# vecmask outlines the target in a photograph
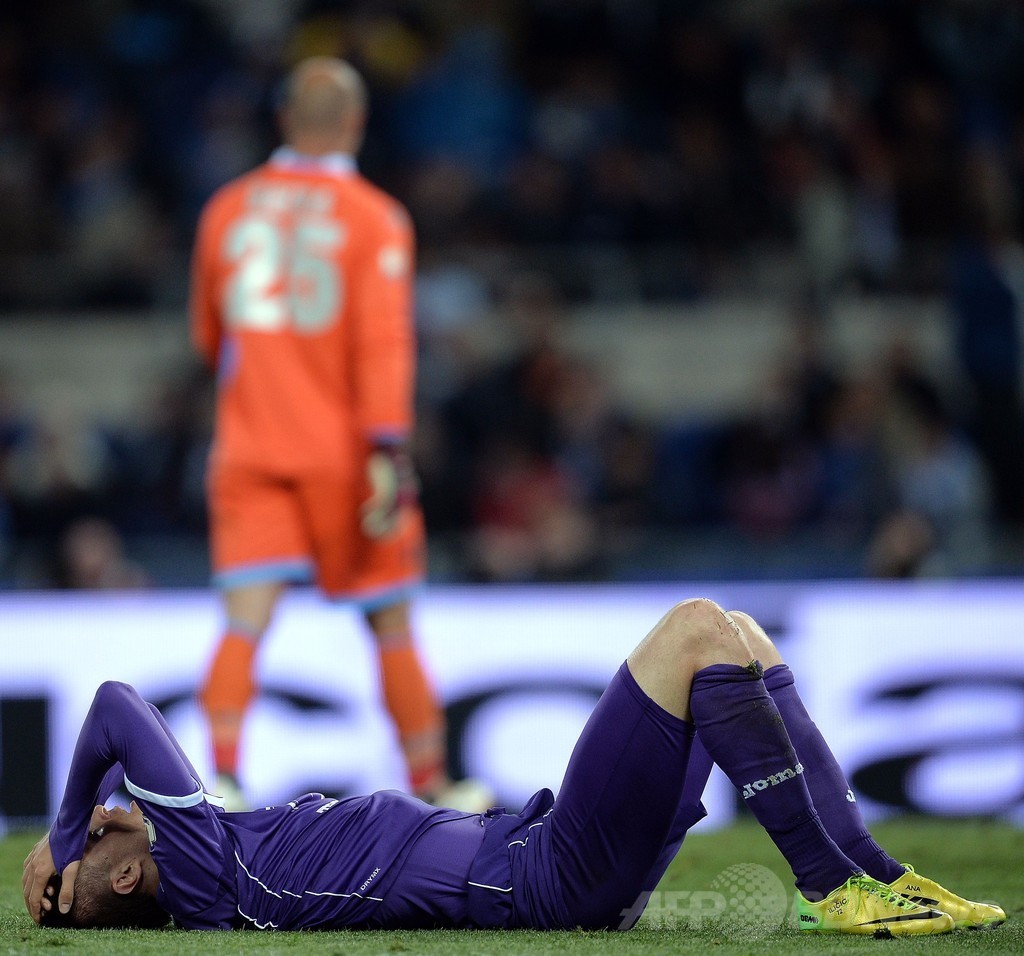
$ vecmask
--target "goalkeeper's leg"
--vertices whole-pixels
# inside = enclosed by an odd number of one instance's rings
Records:
[[[411,623],[410,602],[403,598],[364,614],[376,644],[381,690],[384,703],[394,723],[406,765],[411,789],[414,794],[435,805],[475,813],[483,812],[495,802],[492,790],[480,781],[470,778],[453,782],[448,774],[447,732],[444,713],[424,661],[416,645]]]
[[[431,680],[413,637],[408,600],[399,600],[392,604],[366,613],[366,618],[375,639],[383,701],[396,727],[398,738],[405,759],[412,792],[421,797],[433,797],[447,782],[445,720]]]
[[[225,807],[230,810],[248,809],[238,779],[239,752],[244,719],[257,691],[254,675],[255,658],[261,638],[269,624],[275,606],[285,586],[277,581],[226,589],[223,594],[227,622],[199,693],[199,700],[208,718],[216,780],[213,790],[225,798]]]

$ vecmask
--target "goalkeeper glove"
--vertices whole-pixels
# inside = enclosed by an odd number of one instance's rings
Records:
[[[417,486],[411,459],[405,446],[397,444],[379,444],[371,451],[366,464],[366,472],[371,494],[361,507],[361,524],[366,535],[372,538],[380,538],[395,533],[401,509],[416,502],[417,496]]]

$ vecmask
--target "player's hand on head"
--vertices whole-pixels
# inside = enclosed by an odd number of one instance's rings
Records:
[[[57,873],[47,834],[37,842],[25,859],[23,866],[23,895],[28,913],[37,924],[57,921],[48,919],[50,915],[65,915],[70,911],[74,896],[74,885],[80,863],[79,859],[69,863],[61,874]]]
[[[57,875],[47,834],[37,842],[24,860],[23,869],[23,895],[27,911],[36,923],[40,923],[43,915],[43,902],[46,895],[47,886],[52,877]]]
[[[40,924],[45,927],[66,927],[72,924],[70,912],[73,901],[73,893],[80,861],[74,861],[65,868],[63,877],[54,873],[47,882],[41,904]]]
[[[74,899],[74,890],[77,874],[81,860],[76,860],[68,864],[62,873],[57,902],[59,914],[65,915],[69,913]]]
[[[416,482],[410,457],[402,445],[382,445],[375,448],[367,459],[366,474],[370,489],[370,496],[361,506],[361,522],[364,533],[371,538],[386,537],[397,530],[401,509],[415,502],[417,495]]]
[[[58,901],[62,883],[61,875],[55,874],[48,879],[41,902],[41,924],[45,926],[55,923],[59,919]]]

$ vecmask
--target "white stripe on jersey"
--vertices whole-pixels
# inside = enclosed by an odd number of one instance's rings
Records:
[[[201,786],[194,793],[184,796],[172,796],[159,794],[149,791],[134,784],[126,775],[124,779],[126,789],[134,796],[160,806],[176,808],[186,808],[196,806],[204,801],[204,792]]]
[[[529,834],[525,840],[516,840],[509,843],[508,846],[510,848],[515,845],[520,845],[525,847],[528,843],[529,839]],[[544,819],[530,825],[527,829],[531,829],[544,825]]]
[[[270,888],[249,870],[236,851],[234,855],[236,860],[250,880],[254,882],[267,894],[281,899],[285,895],[300,899],[305,896],[319,897],[352,898],[381,902],[383,898],[371,896],[365,896],[357,892],[345,893],[324,891],[304,890],[300,894],[284,888],[279,892]],[[252,919],[244,914],[239,908],[239,913],[247,919]]]

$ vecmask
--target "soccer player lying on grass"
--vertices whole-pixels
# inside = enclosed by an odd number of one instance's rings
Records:
[[[807,930],[886,935],[943,933],[954,928],[996,925],[1006,918],[999,907],[965,901],[890,857],[869,835],[844,776],[797,694],[791,673],[766,635],[750,617],[699,598],[675,605],[628,657],[598,703],[573,752],[557,800],[545,788],[517,815],[496,808],[481,815],[439,809],[393,790],[335,801],[310,793],[282,806],[232,814],[214,806],[159,713],[126,684],[102,684],[81,730],[58,819],[25,860],[22,892],[34,921],[77,926],[157,926],[172,918],[179,927],[195,929],[465,928],[630,929],[691,826],[705,814],[700,799],[713,761],[722,767],[789,863],[796,879],[799,926]],[[100,807],[121,780],[135,799],[129,811]]]

